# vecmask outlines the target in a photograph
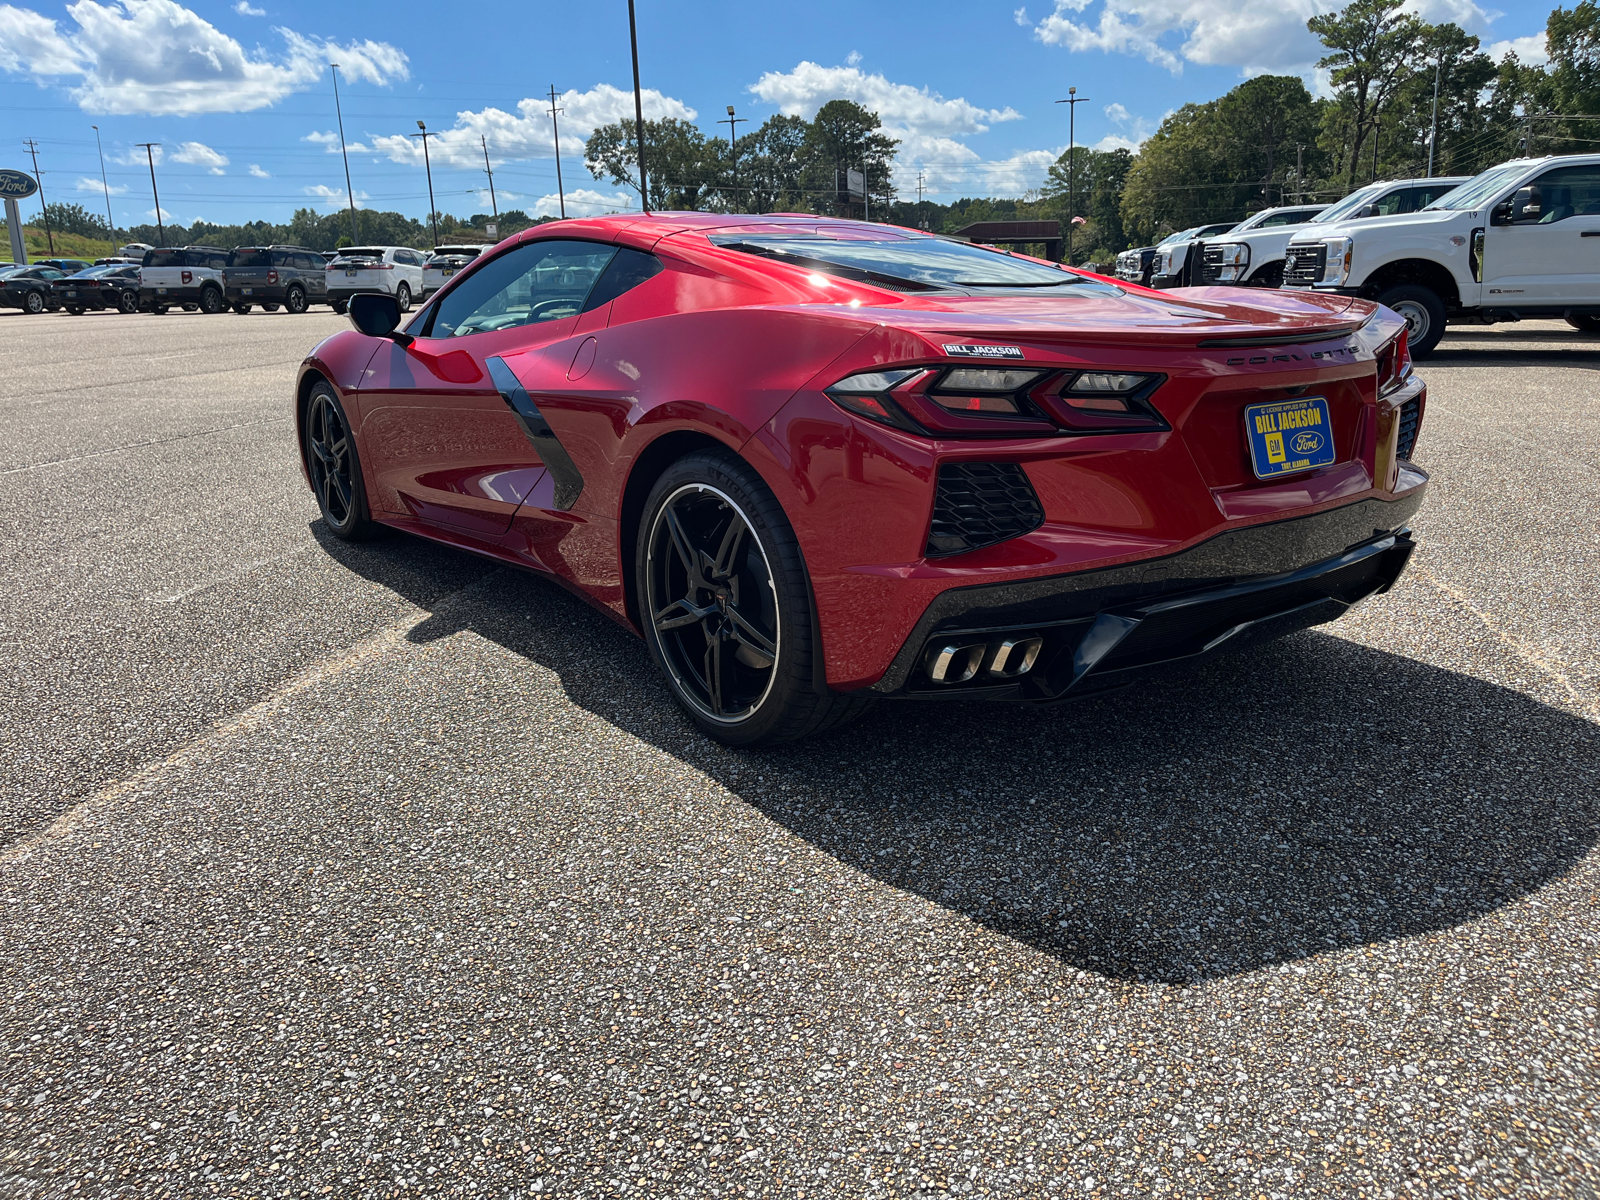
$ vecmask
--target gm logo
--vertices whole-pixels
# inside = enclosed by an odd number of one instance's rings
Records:
[[[1323,434],[1311,431],[1304,431],[1295,435],[1292,446],[1296,454],[1305,455],[1315,454],[1323,445]]]

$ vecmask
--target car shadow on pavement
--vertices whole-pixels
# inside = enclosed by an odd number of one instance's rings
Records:
[[[1052,708],[961,702],[882,703],[851,727],[803,744],[761,751],[730,751],[699,735],[677,709],[638,640],[552,583],[467,560],[493,577],[466,603],[444,602],[409,635],[421,643],[469,631],[555,673],[572,702],[700,769],[750,806],[847,866],[954,911],[1071,966],[1114,978],[1182,983],[1246,972],[1332,950],[1423,934],[1479,918],[1550,883],[1579,862],[1599,837],[1600,727],[1506,687],[1312,630],[1252,651],[1153,676],[1120,693]],[[412,597],[449,594],[432,576],[461,569],[461,555],[395,537],[357,550],[325,539],[323,546],[357,572]]]

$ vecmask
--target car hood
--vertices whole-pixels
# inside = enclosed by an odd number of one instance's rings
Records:
[[[1322,241],[1328,237],[1370,235],[1375,232],[1393,228],[1405,228],[1414,229],[1436,225],[1448,225],[1467,215],[1470,210],[1423,210],[1417,212],[1381,217],[1373,217],[1322,224],[1308,224],[1300,228],[1291,240],[1291,244]]]
[[[876,310],[884,323],[917,332],[933,340],[956,338],[1092,344],[1193,346],[1210,341],[1294,341],[1337,337],[1364,324],[1375,310],[1374,304],[1351,297],[1313,293],[1245,292],[1233,287],[1184,288],[1161,291],[1105,285],[1072,297],[986,296],[939,299],[919,295],[913,307]],[[852,310],[865,316],[870,309]]]

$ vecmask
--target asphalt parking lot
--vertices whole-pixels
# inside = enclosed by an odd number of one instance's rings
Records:
[[[1077,707],[881,706],[840,735],[777,752],[734,753],[698,737],[655,678],[642,645],[553,585],[399,535],[355,548],[326,537],[295,462],[286,401],[294,363],[342,319],[311,315],[0,316],[4,723],[0,723],[0,1193],[7,1197],[376,1196],[1592,1196],[1600,1192],[1596,982],[1600,959],[1600,345],[1552,322],[1452,333],[1424,370],[1432,391],[1417,458],[1434,476],[1412,569],[1395,590],[1333,626]]]

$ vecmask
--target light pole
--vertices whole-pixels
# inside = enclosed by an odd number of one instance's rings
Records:
[[[36,142],[32,139],[25,139],[24,144],[29,148],[33,163],[35,180],[39,192],[44,223],[46,231],[50,254],[54,256],[53,235],[49,221],[48,208],[37,165]]]
[[[636,115],[636,131],[640,180],[641,207],[644,212],[649,212],[648,191],[645,162],[644,127],[642,115],[642,98],[638,60],[635,9],[634,0],[629,0],[628,7]]]
[[[737,178],[737,160],[736,123],[748,123],[748,119],[735,117],[735,109],[733,105],[728,105],[726,109],[728,116],[725,120],[717,123],[728,123],[730,127],[730,146],[732,154],[732,176],[734,195],[734,203],[738,205],[737,194],[738,189]]]
[[[564,189],[560,163],[558,113],[563,110],[556,105],[557,92],[552,83],[550,91],[551,105],[549,112],[552,118],[552,124],[556,167],[558,183],[558,197],[562,219],[566,218],[564,199]]]
[[[160,143],[137,144],[139,148],[146,148],[152,184],[152,190],[158,227],[158,240],[161,246],[164,247],[164,226],[162,220],[153,162],[153,149],[159,147]]]
[[[431,163],[429,158],[427,142],[430,136],[438,136],[428,132],[423,121],[418,119],[417,124],[421,133],[409,136],[421,139],[423,145],[430,203],[430,221],[433,233],[433,242],[437,246],[439,242],[434,196],[431,181]]]
[[[341,146],[347,183],[347,198],[349,202],[353,244],[359,243],[358,224],[348,163],[348,158],[342,122],[342,114],[337,85],[337,76],[338,64],[331,64],[333,84]]]
[[[115,240],[115,229],[109,196],[109,188],[106,176],[100,133],[97,125],[91,125],[97,136],[97,145],[107,208],[109,234],[111,241],[110,251],[113,255],[116,251]]]
[[[1069,107],[1069,145],[1068,158],[1069,198],[1066,245],[1066,256],[1068,264],[1072,264],[1072,244],[1073,220],[1076,216],[1075,209],[1075,108],[1077,103],[1088,102],[1086,98],[1077,97],[1075,87],[1069,87],[1069,98],[1065,100],[1058,100],[1057,103],[1067,103]]]

